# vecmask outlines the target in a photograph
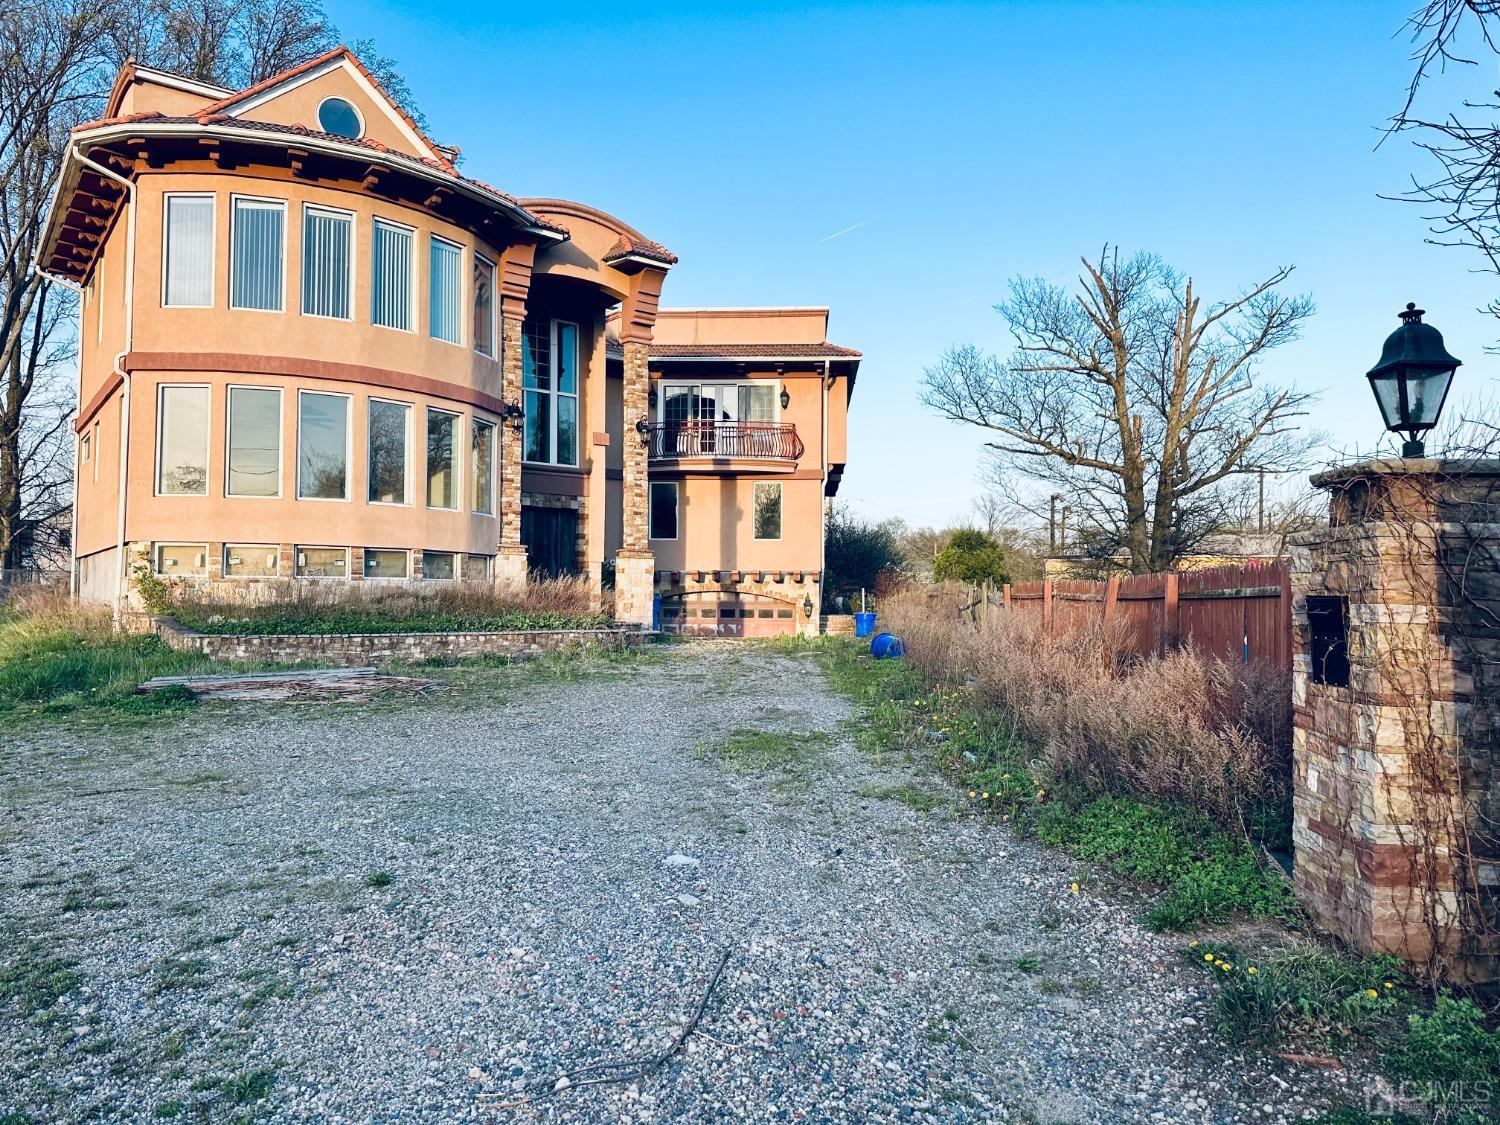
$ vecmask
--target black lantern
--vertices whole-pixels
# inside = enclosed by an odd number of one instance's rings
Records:
[[[809,594],[805,594],[802,606],[804,615],[810,618],[814,611],[815,606]]]
[[[785,386],[783,385],[780,395],[780,403],[783,409],[789,408],[791,397]]]
[[[1446,351],[1441,334],[1436,328],[1421,321],[1425,312],[1410,302],[1398,315],[1403,324],[1386,339],[1380,361],[1367,375],[1388,429],[1406,435],[1401,455],[1407,458],[1424,457],[1425,448],[1420,436],[1435,426],[1449,390],[1454,371],[1462,363]]]

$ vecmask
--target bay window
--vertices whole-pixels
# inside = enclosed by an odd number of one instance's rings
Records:
[[[492,423],[475,418],[472,422],[470,471],[472,476],[471,507],[473,512],[481,514],[493,514],[493,467],[496,426]]]
[[[227,464],[226,495],[244,497],[275,497],[280,495],[281,449],[281,390],[276,388],[233,386],[228,388],[227,411]]]
[[[301,390],[299,394],[298,436],[298,498],[346,500],[348,496],[349,395]]]
[[[407,404],[371,398],[368,403],[367,497],[371,503],[407,504],[407,450],[411,407]]]
[[[412,331],[412,285],[414,233],[411,229],[380,219],[374,219],[372,229],[372,256],[371,316],[373,324],[403,331]]]
[[[459,416],[449,412],[428,408],[427,413],[426,477],[427,487],[426,503],[429,508],[453,509],[457,507],[455,433]]]
[[[283,312],[285,209],[285,202],[235,196],[232,202],[231,239],[230,302],[231,308]]]
[[[432,338],[455,344],[461,344],[461,272],[462,247],[434,235],[429,239],[429,330]]]
[[[215,212],[215,198],[211,195],[170,195],[164,196],[163,305],[177,307],[211,307],[213,303]]]
[[[578,462],[578,327],[568,321],[527,320],[523,328],[523,377],[525,420],[524,459],[531,462],[575,466]]]
[[[159,495],[207,496],[209,441],[210,388],[205,386],[163,385],[159,388],[157,445],[156,490]]]
[[[304,209],[302,260],[302,314],[338,319],[351,319],[351,282],[353,217],[351,213],[308,204]]]

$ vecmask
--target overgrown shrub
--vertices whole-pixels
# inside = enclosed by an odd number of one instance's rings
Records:
[[[1002,713],[1040,757],[1046,782],[1084,795],[1120,794],[1181,804],[1226,826],[1267,832],[1284,822],[1290,783],[1289,724],[1282,718],[1290,692],[1284,676],[1204,658],[1186,649],[1155,659],[1121,661],[1117,644],[1098,627],[1045,635],[1033,618],[1007,612],[980,631],[958,617],[950,600],[932,601],[930,593],[915,589],[891,599],[884,607],[886,625],[902,637],[909,660],[933,681],[966,685],[979,705]]]

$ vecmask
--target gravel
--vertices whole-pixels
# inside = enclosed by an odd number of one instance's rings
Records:
[[[1,961],[0,1108],[39,1120],[147,1120],[178,1109],[185,1120],[450,1121],[1295,1121],[1356,1095],[1351,1076],[1235,1053],[1215,1036],[1205,979],[1181,957],[1183,938],[1144,931],[1140,897],[1068,858],[1010,836],[917,764],[870,761],[847,741],[848,704],[825,686],[811,657],[707,641],[560,679],[524,669],[461,673],[461,688],[412,701],[303,707],[221,703],[146,723],[24,725],[5,736]],[[786,769],[742,777],[709,752],[716,738],[744,729],[832,734],[806,740],[804,757]],[[724,949],[731,959],[684,1051],[634,1083],[588,1086],[579,1067],[658,1054],[683,1031]],[[867,793],[908,784],[955,798],[927,813]],[[49,1007],[28,989],[70,965],[78,984]]]

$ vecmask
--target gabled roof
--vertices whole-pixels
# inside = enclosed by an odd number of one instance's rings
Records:
[[[244,89],[209,103],[198,111],[200,116],[223,114],[236,118],[284,92],[340,67],[346,67],[367,87],[373,99],[386,110],[396,125],[416,146],[451,172],[455,170],[453,162],[457,150],[439,145],[430,138],[410,115],[390,97],[381,84],[346,46],[341,45],[325,53]]]

